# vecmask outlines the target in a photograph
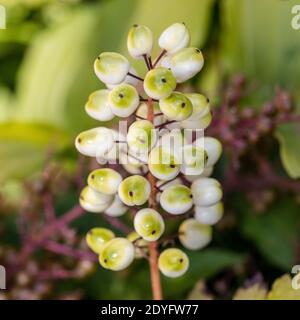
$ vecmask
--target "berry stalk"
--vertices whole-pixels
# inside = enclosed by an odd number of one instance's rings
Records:
[[[151,278],[152,292],[154,300],[162,300],[162,290],[161,286],[160,275],[158,265],[158,251],[157,249],[158,245],[157,241],[149,243],[149,262]],[[157,192],[156,185],[156,178],[152,175],[150,170],[147,176],[150,183],[151,189],[151,193],[149,199],[149,206],[153,209],[157,209],[156,192]],[[154,117],[153,102],[151,98],[148,98],[147,103],[148,109],[147,116],[147,120],[153,123],[154,121]]]

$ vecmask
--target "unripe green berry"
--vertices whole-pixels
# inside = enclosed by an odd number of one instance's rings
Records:
[[[127,84],[124,83],[117,86],[109,93],[109,104],[113,113],[118,116],[121,117],[127,117],[131,115],[137,108],[139,104],[139,96],[137,91],[136,88],[131,85]]]
[[[86,186],[81,192],[79,200],[81,207],[87,211],[96,213],[100,213],[102,212],[110,206],[113,200],[113,196],[101,193],[96,191],[88,186]]]
[[[210,110],[210,106],[209,99],[203,95],[198,93],[186,93],[187,98],[190,100],[193,106],[193,112],[190,118],[186,120],[192,119],[190,120],[198,119],[202,118],[208,114]]]
[[[160,203],[163,209],[169,213],[175,215],[182,214],[186,212],[192,208],[193,204],[193,198],[191,190],[187,186],[180,184],[176,184],[178,185],[173,185],[165,189],[162,193],[160,199]]]
[[[211,206],[196,206],[195,209],[195,219],[200,223],[206,225],[213,225],[219,222],[223,215],[224,211],[224,207],[222,202],[217,202],[217,203]]]
[[[148,72],[144,80],[144,89],[147,95],[152,98],[155,99],[161,99],[166,98],[175,90],[176,86],[176,80],[173,75],[171,71],[165,68],[159,67],[156,68],[149,71]]]
[[[181,50],[174,55],[171,60],[171,70],[177,81],[177,82],[181,83],[186,81],[194,76],[202,69],[204,62],[203,56],[200,50],[196,48],[191,47],[187,48]]]
[[[184,23],[174,23],[165,30],[164,30],[159,39],[159,47],[165,50],[169,53],[173,54],[180,50],[184,48],[189,45],[190,37],[189,32]]]
[[[78,151],[82,154],[87,156],[94,157],[102,155],[109,151],[113,147],[114,143],[113,133],[110,129],[103,127],[99,127],[92,129],[88,130],[81,133],[77,136],[75,141],[75,145]]]
[[[124,238],[114,238],[105,244],[101,251],[99,258],[100,265],[105,269],[109,269],[114,271],[118,271],[122,270],[126,268],[133,262],[135,254],[134,246],[128,239]]]
[[[108,121],[112,119],[113,119],[114,115],[109,105],[108,100],[109,90],[103,89],[102,90],[98,90],[92,93],[89,97],[88,101],[85,106],[85,109],[88,115],[93,118],[100,121]]]
[[[158,240],[163,233],[165,228],[164,220],[163,219],[159,213],[155,210],[150,208],[145,208],[140,210],[136,213],[136,214],[134,218],[134,227],[137,233],[145,240],[150,241],[154,241]]]
[[[159,179],[164,180],[170,180],[176,177],[180,171],[180,167],[179,162],[175,155],[175,154],[170,153],[168,148],[166,148],[162,147],[156,147],[152,149],[149,155],[148,161],[148,165],[149,169],[153,176]]]
[[[113,89],[120,84],[127,84],[131,85],[135,87],[137,87],[139,80],[136,78],[128,74],[122,82],[117,84],[112,84],[106,83],[106,87],[111,90]],[[129,72],[131,74],[138,76],[137,72],[136,71],[133,67],[130,67]]]
[[[132,175],[142,175],[148,172],[148,168],[147,165],[141,164],[136,164],[124,163],[122,165],[125,170]]]
[[[220,142],[220,141],[215,138],[211,137],[204,137],[204,147],[206,152],[208,156],[207,166],[213,166],[219,159],[221,155],[222,151],[222,145]]]
[[[188,98],[183,94],[179,92],[174,92],[168,97],[160,100],[159,103],[160,108],[163,114],[170,120],[181,121],[187,119],[192,113],[193,109],[192,104]]]
[[[102,169],[97,169],[91,172],[88,177],[88,185],[96,191],[109,195],[113,195],[116,194],[119,185],[122,181],[122,176],[116,171],[112,169],[108,168],[100,168]]]
[[[115,234],[110,230],[105,228],[93,228],[87,233],[86,238],[86,242],[88,246],[91,250],[97,254],[101,254],[100,253],[104,245],[109,241],[114,238],[115,238]]]
[[[142,204],[146,203],[149,198],[151,189],[150,184],[147,179],[139,175],[135,175],[128,177],[121,182],[118,189],[118,195],[122,202],[129,206],[140,205],[144,205]]]
[[[212,175],[214,167],[212,166],[208,167],[206,166],[203,170],[203,172],[199,175],[185,175],[185,179],[190,182],[193,182],[198,179],[202,177],[210,177]]]
[[[164,250],[160,255],[158,261],[158,265],[160,270],[165,276],[173,278],[179,277],[183,275],[187,270],[189,266],[189,261],[188,257],[182,250],[175,248],[171,248]]]
[[[127,39],[127,47],[129,52],[132,57],[136,58],[140,58],[144,55],[148,56],[149,55],[150,55],[152,50],[153,44],[153,35],[151,30],[147,27],[143,25],[139,25],[135,24],[129,31]]]
[[[211,226],[201,224],[195,219],[188,219],[184,221],[180,224],[179,231],[179,239],[182,245],[186,248],[190,250],[198,250],[206,246],[211,241],[212,237],[212,230]]]
[[[193,182],[191,188],[195,204],[198,206],[210,206],[215,204],[221,200],[223,195],[221,187],[219,182],[216,180],[212,178],[199,178]]]
[[[131,124],[128,131],[127,138],[127,142],[130,149],[133,153],[143,153],[148,152],[149,149],[155,144],[157,136],[156,133],[154,126],[151,121],[145,120],[138,120]]]
[[[180,122],[180,127],[186,129],[206,129],[210,124],[212,120],[212,116],[211,112],[208,112],[206,115],[201,118],[197,119],[191,119],[189,118],[185,120]]]
[[[203,171],[205,164],[207,160],[207,155],[204,149],[203,148],[191,145],[185,145],[182,149],[183,162],[181,168],[181,172],[186,175],[200,175]]]
[[[104,52],[99,55],[95,61],[94,65],[94,69],[97,76],[102,82],[112,84],[118,84],[122,82],[125,78],[129,70],[130,66],[128,60],[123,56],[117,53],[111,52]]]
[[[115,197],[112,203],[104,212],[106,215],[114,217],[118,217],[124,215],[127,211],[128,210],[127,208],[119,198],[118,195],[115,195]]]

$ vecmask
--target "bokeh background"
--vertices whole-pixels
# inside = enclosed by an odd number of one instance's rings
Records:
[[[260,120],[267,106],[281,104],[297,113],[300,97],[300,30],[294,30],[291,25],[293,6],[300,3],[295,0],[72,0],[0,0],[7,10],[7,30],[0,30],[0,240],[0,264],[16,266],[18,254],[26,242],[26,235],[43,230],[43,207],[40,202],[45,188],[51,191],[57,216],[61,215],[78,202],[77,180],[85,176],[86,172],[73,145],[74,138],[79,132],[97,125],[83,110],[89,93],[103,86],[93,73],[93,60],[101,51],[116,51],[126,55],[126,39],[128,30],[133,23],[145,24],[152,29],[156,37],[172,22],[185,22],[191,32],[192,44],[203,50],[206,64],[200,75],[187,84],[187,89],[205,93],[210,99],[216,113],[232,92],[239,91],[232,104],[239,111],[252,109]],[[191,254],[191,268],[185,277],[175,280],[163,279],[165,298],[232,298],[238,287],[255,283],[270,288],[275,279],[291,271],[292,266],[300,262],[300,243],[299,239],[300,201],[300,135],[297,120],[272,126],[263,138],[263,158],[279,178],[268,182],[262,188],[259,183],[272,174],[267,170],[257,170],[258,162],[248,161],[254,153],[259,154],[248,140],[249,134],[244,138],[248,150],[239,159],[238,169],[231,165],[235,160],[230,152],[225,152],[216,170],[216,176],[224,181],[225,196],[231,169],[235,172],[238,188],[228,189],[224,219],[215,230],[212,244],[204,250]],[[103,270],[95,263],[57,255],[38,249],[15,272],[12,266],[7,292],[1,298],[18,299],[69,298],[118,299],[151,298],[148,266],[146,261],[138,261],[128,270],[118,274]],[[67,239],[58,239],[84,249],[83,238],[86,231],[93,226],[107,224],[100,215],[86,214],[71,225]],[[236,116],[229,141],[233,141],[238,134],[240,117]],[[242,189],[245,172],[252,182],[246,189]],[[142,73],[145,69],[140,62],[133,62],[136,69]],[[49,277],[40,273],[49,267]],[[255,144],[261,138],[253,137]]]

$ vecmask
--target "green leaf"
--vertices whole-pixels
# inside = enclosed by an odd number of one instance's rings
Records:
[[[277,201],[268,211],[263,214],[257,215],[250,209],[249,204],[245,204],[240,208],[242,217],[241,222],[241,230],[244,235],[253,242],[264,258],[268,260],[272,264],[286,271],[290,270],[295,258],[295,245],[299,231],[298,226],[300,218],[299,213],[299,208],[295,202],[289,199]]]
[[[291,88],[296,88],[300,74],[300,62],[299,58],[300,50],[300,33],[292,28],[291,23],[292,17],[291,10],[294,5],[299,4],[298,0],[283,1],[265,0],[229,0],[221,2],[222,33],[221,38],[223,45],[223,62],[228,73],[237,72],[242,72],[257,81],[258,80],[263,83],[263,87],[279,84]]]
[[[96,56],[102,51],[117,50],[124,34],[123,26],[129,18],[136,1],[125,2],[121,0],[104,2],[99,5],[80,6],[68,20],[58,26],[50,28],[40,33],[34,40],[30,48],[27,52],[19,72],[17,91],[17,106],[15,114],[17,119],[45,123],[60,127],[74,133],[87,128],[96,123],[85,114],[84,105],[88,96],[91,92],[103,86],[94,74],[93,65]]]
[[[300,178],[300,146],[299,142],[300,136],[300,128],[299,124],[295,123],[291,123],[289,124],[283,124],[278,127],[275,134],[280,144],[280,154],[283,165],[290,177],[295,178]]]
[[[0,173],[0,182],[4,181],[7,178],[22,178],[31,173],[38,168],[41,168],[45,161],[48,152],[56,152],[62,150],[70,144],[70,137],[62,131],[56,128],[43,125],[19,123],[5,123],[0,125],[0,165],[2,169]]]

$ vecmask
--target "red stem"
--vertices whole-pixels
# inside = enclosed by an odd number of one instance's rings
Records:
[[[154,300],[162,300],[162,291],[160,279],[160,275],[158,265],[158,245],[157,241],[149,243],[149,261],[151,277],[151,281],[153,297]],[[157,209],[156,192],[157,194],[156,182],[156,178],[152,175],[150,171],[149,171],[147,176],[151,186],[151,192],[149,200],[149,206],[154,209]],[[147,120],[153,123],[154,119],[153,103],[151,98],[148,98],[148,109]]]

